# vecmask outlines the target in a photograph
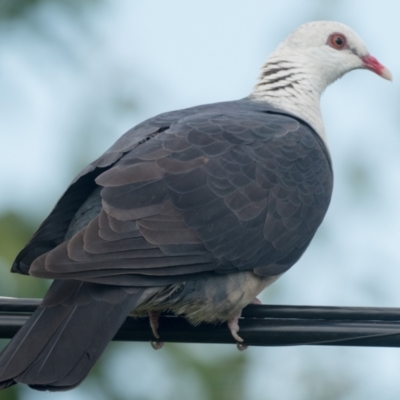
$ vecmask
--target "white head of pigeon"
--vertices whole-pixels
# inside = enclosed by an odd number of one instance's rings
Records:
[[[326,142],[325,130],[320,110],[320,96],[327,86],[348,72],[355,69],[368,69],[388,80],[392,79],[390,71],[371,56],[363,42],[353,30],[341,23],[329,21],[318,21],[304,24],[287,37],[270,56],[262,68],[261,74],[253,92],[250,97],[255,100],[266,101],[286,111],[297,115],[302,118],[312,126]]]

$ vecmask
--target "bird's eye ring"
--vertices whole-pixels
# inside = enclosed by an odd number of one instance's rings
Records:
[[[330,46],[336,49],[340,50],[346,47],[347,42],[346,38],[343,34],[337,33],[333,33],[329,38],[328,42]]]

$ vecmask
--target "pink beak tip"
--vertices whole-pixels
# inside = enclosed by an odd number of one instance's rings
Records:
[[[383,78],[387,80],[393,81],[392,80],[392,75],[388,68],[387,68],[383,65],[374,57],[370,55],[368,55],[361,58],[363,62],[363,67],[374,72]]]

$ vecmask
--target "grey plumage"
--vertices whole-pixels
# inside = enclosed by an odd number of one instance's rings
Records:
[[[78,217],[66,233],[66,237],[75,236],[48,253],[36,258],[29,270],[30,275],[47,278],[70,278],[100,283],[138,286],[138,278],[145,278],[146,286],[158,285],[160,277],[163,284],[192,279],[192,275],[200,273],[231,272],[257,269],[259,275],[266,276],[281,274],[295,262],[304,250],[322,219],[329,203],[332,181],[328,152],[318,136],[306,125],[287,115],[281,115],[262,104],[247,100],[210,105],[159,116],[137,128],[151,132],[156,123],[161,133],[133,148],[128,137],[137,139],[131,130],[120,141],[126,143],[127,152],[121,151],[120,160],[98,175],[96,182],[102,187],[101,194],[103,209],[99,207],[98,188],[89,199],[89,205],[94,198],[90,213],[86,202],[77,211]],[[57,206],[48,219],[53,223],[55,217],[63,219],[62,210]],[[117,223],[123,232],[114,231],[111,226]],[[18,269],[23,260],[18,258],[13,268]],[[38,233],[49,228],[45,221]],[[34,240],[26,247],[35,246],[38,240]],[[93,210],[101,212],[93,219]],[[86,228],[75,233],[82,225]]]
[[[208,105],[160,115],[141,124],[127,133],[110,149],[77,177],[15,261],[12,271],[55,280],[41,306],[0,356],[0,377],[3,387],[20,381],[38,389],[62,390],[76,386],[86,375],[129,313],[140,315],[150,310],[168,309],[186,315],[191,322],[227,320],[235,315],[265,287],[295,263],[304,251],[322,220],[329,204],[332,186],[332,174],[328,152],[318,135],[303,121],[264,104],[247,100]]]

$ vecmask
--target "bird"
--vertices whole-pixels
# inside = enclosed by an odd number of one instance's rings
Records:
[[[0,354],[0,389],[22,382],[37,390],[61,391],[72,389],[82,382],[127,317],[148,316],[154,336],[162,339],[162,327],[158,326],[159,313],[166,310],[185,317],[191,323],[226,323],[236,342],[245,345],[239,331],[239,319],[242,308],[257,301],[258,294],[294,265],[305,251],[323,220],[330,202],[333,184],[332,164],[320,107],[320,96],[327,86],[351,70],[365,68],[390,81],[391,72],[369,53],[359,36],[349,26],[333,21],[317,21],[303,24],[289,35],[266,60],[252,93],[243,99],[203,105],[161,114],[140,123],[125,134],[102,155],[79,173],[33,236],[16,258],[11,272],[54,280],[38,308]]]

